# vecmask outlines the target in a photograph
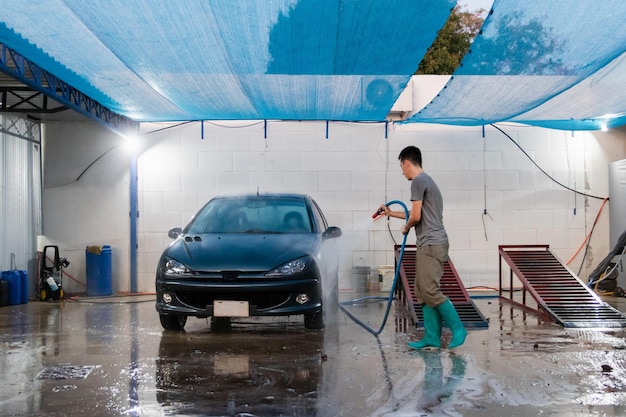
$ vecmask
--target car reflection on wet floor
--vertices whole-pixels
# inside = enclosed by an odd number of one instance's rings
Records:
[[[283,415],[316,416],[317,389],[322,375],[322,364],[323,332],[309,332],[303,331],[287,333],[262,331],[247,332],[239,330],[236,323],[233,330],[216,335],[209,332],[187,333],[165,333],[160,340],[158,356],[156,363],[156,398],[166,414],[184,411],[185,414],[210,415],[236,415],[242,413],[277,416]],[[273,343],[271,339],[279,339],[282,343]]]
[[[626,415],[626,376],[625,331],[621,329],[601,331],[564,329],[492,297],[475,300],[489,322],[488,329],[470,330],[466,343],[456,351],[410,351],[405,343],[422,335],[393,311],[382,334],[377,339],[341,313],[324,331],[303,329],[301,318],[249,318],[234,322],[229,330],[213,328],[208,320],[191,319],[183,333],[163,331],[154,310],[154,300],[149,297],[110,297],[97,299],[80,298],[66,301],[35,302],[0,308],[0,400],[0,415],[33,416],[170,416],[183,415],[224,416],[476,416],[526,416],[530,415],[569,416],[597,415],[616,416]],[[379,302],[351,307],[356,315],[376,327],[382,319],[385,305]],[[626,300],[619,298],[614,305],[624,312]]]

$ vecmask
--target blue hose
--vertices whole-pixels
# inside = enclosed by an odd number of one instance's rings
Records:
[[[347,314],[352,319],[366,330],[375,336],[378,336],[383,330],[389,314],[399,276],[399,272],[404,252],[408,231],[403,237],[398,260],[397,259],[395,274],[391,289],[388,297],[372,296],[364,297],[339,303],[339,308]],[[366,300],[376,300],[380,301],[384,300],[388,301],[383,321],[378,330],[371,327],[359,319],[343,306],[353,305]],[[395,204],[400,204],[404,210],[406,222],[408,222],[409,214],[407,207],[402,201],[394,200],[385,203],[386,207]]]

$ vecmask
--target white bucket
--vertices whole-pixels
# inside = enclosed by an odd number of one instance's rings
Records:
[[[395,269],[394,265],[380,265],[376,268],[378,268],[379,280],[382,275],[382,282],[380,282],[380,291],[388,292],[392,290],[391,289],[395,275]]]

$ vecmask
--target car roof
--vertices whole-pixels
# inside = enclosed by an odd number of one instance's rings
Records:
[[[231,198],[256,198],[254,197],[265,198],[269,197],[272,198],[292,198],[303,199],[307,200],[312,198],[306,194],[290,193],[243,193],[241,194],[229,194],[217,195],[212,199]]]

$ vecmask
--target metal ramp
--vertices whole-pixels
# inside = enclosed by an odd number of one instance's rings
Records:
[[[600,299],[598,295],[589,288],[562,263],[549,248],[549,245],[499,245],[500,286],[499,293],[500,298],[544,316],[551,320],[569,328],[613,328],[626,327],[626,316]],[[510,269],[508,290],[503,289],[503,259]],[[522,283],[521,293],[514,288],[514,276]],[[528,303],[532,301],[536,303],[536,308]],[[528,299],[527,295],[531,296],[532,300]]]
[[[488,321],[477,308],[469,296],[452,262],[449,259],[444,265],[444,273],[441,279],[440,284],[443,294],[448,297],[457,311],[465,327],[471,327],[475,328],[488,327]],[[405,245],[400,271],[400,281],[396,288],[396,294],[401,303],[410,312],[414,322],[417,327],[423,327],[423,319],[421,305],[416,298],[414,291],[415,263],[416,245]],[[399,256],[400,245],[395,245],[395,251],[396,267]]]

